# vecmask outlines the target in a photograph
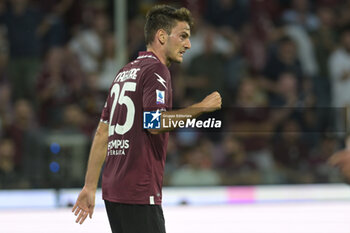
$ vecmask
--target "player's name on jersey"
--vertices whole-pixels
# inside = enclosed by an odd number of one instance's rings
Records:
[[[173,128],[171,127],[178,128],[221,128],[222,122],[221,120],[217,120],[214,118],[210,118],[206,120],[198,120],[194,118],[195,119],[177,120],[173,120],[169,118],[162,118],[162,127],[165,128]]]
[[[116,77],[114,81],[117,82],[123,82],[127,80],[131,79],[135,80],[137,77],[137,72],[141,69],[139,68],[132,68],[134,69],[127,70],[119,73]]]

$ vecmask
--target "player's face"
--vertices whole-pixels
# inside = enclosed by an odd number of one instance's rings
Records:
[[[186,50],[191,48],[191,44],[189,39],[190,35],[190,28],[187,22],[178,22],[176,26],[172,29],[171,33],[168,37],[167,43],[166,46],[166,54],[168,62],[176,62],[181,63],[183,60],[183,54],[184,54]]]

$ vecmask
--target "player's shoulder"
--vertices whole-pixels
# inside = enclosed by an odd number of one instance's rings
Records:
[[[146,64],[148,65],[144,67],[144,71],[143,71],[146,76],[151,75],[157,75],[161,76],[165,79],[170,79],[170,73],[168,68],[162,63],[159,61],[155,61],[157,62],[153,62]]]
[[[136,67],[140,69],[141,79],[141,80],[145,81],[150,79],[147,77],[154,76],[160,76],[167,81],[168,80],[170,79],[170,73],[168,67],[161,62],[153,53],[149,52],[140,52],[138,57],[133,61],[129,63],[131,67]]]
[[[163,66],[166,68],[155,56],[148,54],[144,54],[146,55],[141,55],[137,57],[137,58],[130,62],[125,66],[129,67],[131,66],[135,67],[138,67],[144,69],[148,69],[154,67],[159,67]]]

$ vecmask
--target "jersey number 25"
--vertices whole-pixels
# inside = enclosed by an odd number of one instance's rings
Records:
[[[133,102],[131,98],[125,95],[126,90],[127,91],[133,91],[133,93],[136,89],[136,83],[132,82],[125,82],[122,89],[120,93],[120,85],[116,82],[111,89],[110,94],[112,99],[114,94],[114,97],[110,114],[109,125],[109,136],[110,136],[116,133],[120,135],[122,135],[129,131],[132,127],[134,122],[135,111],[135,107]],[[122,104],[126,105],[127,110],[125,124],[121,125],[117,123],[113,125],[112,121],[117,104],[124,105]]]

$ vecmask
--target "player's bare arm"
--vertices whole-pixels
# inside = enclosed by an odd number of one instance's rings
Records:
[[[222,103],[222,99],[220,94],[216,91],[207,96],[200,102],[183,109],[171,111],[162,112],[161,118],[162,117],[166,117],[172,121],[175,122],[179,121],[183,121],[187,119],[196,118],[202,114],[208,112],[212,112],[217,110],[221,108]],[[174,127],[170,127],[164,128],[163,127],[159,129],[148,129],[149,132],[153,134],[157,134],[173,130],[175,129]],[[171,117],[174,116],[178,116],[180,115],[184,117]]]
[[[97,128],[92,145],[89,157],[88,166],[86,175],[85,180],[85,184],[82,190],[79,195],[77,200],[72,210],[77,217],[76,222],[82,224],[88,216],[88,214],[91,219],[94,210],[95,202],[95,195],[102,166],[105,160],[107,151],[108,135],[108,124],[100,122]]]

